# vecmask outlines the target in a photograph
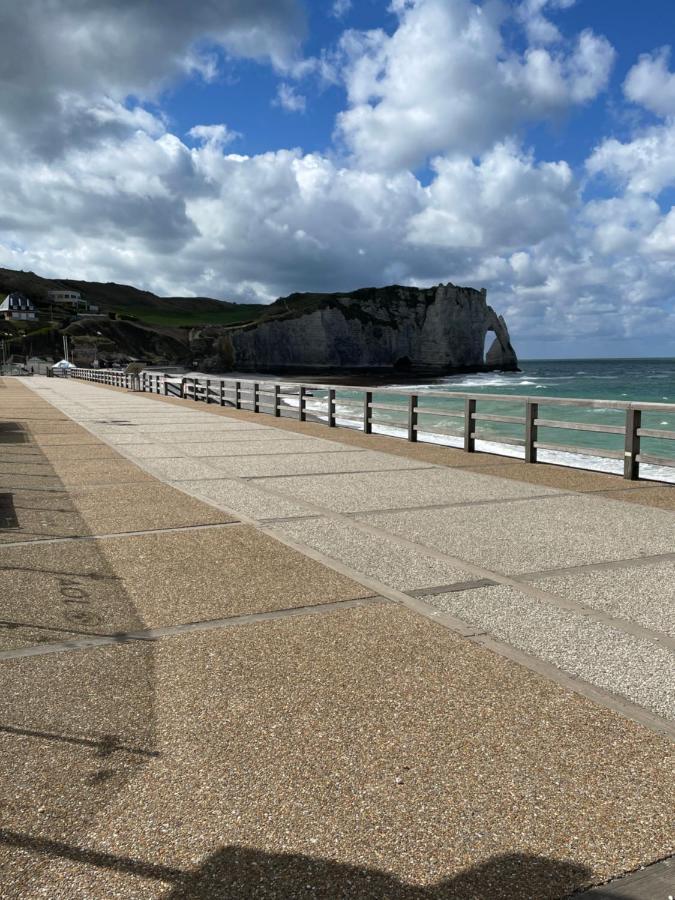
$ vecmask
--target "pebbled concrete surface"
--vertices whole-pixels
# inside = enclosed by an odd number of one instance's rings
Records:
[[[476,576],[466,570],[424,553],[420,548],[410,548],[383,537],[356,531],[349,523],[338,522],[325,518],[282,522],[275,527],[294,540],[311,547],[336,560],[364,574],[399,590],[409,590],[475,580]]]
[[[596,622],[591,622],[582,614],[556,608],[505,585],[452,593],[431,595],[425,598],[428,603],[490,633],[501,640],[551,663],[573,676],[599,686],[652,710],[664,718],[675,719],[675,658],[671,652],[648,641]]]
[[[205,898],[227,891],[233,896],[286,897],[335,896],[366,898],[554,898],[672,853],[672,745],[664,738],[524,667],[458,637],[407,609],[386,604],[156,640],[5,661],[0,666],[0,737],[7,780],[0,774],[0,795],[6,814],[0,839],[7,896]],[[479,484],[536,493],[542,486],[493,478],[477,480],[457,465],[451,489],[482,501],[469,507],[403,512],[391,530],[416,543],[395,557],[388,534],[364,536],[359,520],[341,518],[330,490],[321,517],[276,524],[313,543],[334,539],[345,559],[396,580],[459,573],[501,532],[502,559],[515,566],[578,557],[639,552],[651,532],[653,545],[667,538],[672,513],[576,495],[576,521],[559,495],[524,501],[480,496]],[[91,546],[129,599],[129,613],[164,622],[244,602],[268,604],[278,581],[293,575],[293,565],[259,544],[260,531],[233,524],[221,529],[124,537],[77,544],[4,546],[14,565],[15,602],[36,603],[20,579],[41,578],[50,601],[49,574],[76,557],[57,553],[59,546]],[[630,653],[621,627],[600,632],[590,613],[565,636],[563,623],[542,622],[542,600],[514,621],[544,643],[587,667],[598,656],[592,678],[619,677],[618,657],[633,688],[643,678],[643,704],[660,647],[643,639]],[[119,486],[23,491],[44,503],[70,501],[88,529],[98,516],[117,528],[143,515],[225,514],[153,479]],[[222,477],[184,483],[189,490],[207,488],[212,501],[244,515],[305,515],[309,507],[295,495],[277,496],[264,483],[331,480],[332,475],[239,482]],[[47,386],[76,418],[85,399],[88,425],[102,396],[115,398],[116,414],[179,405],[68,382]],[[318,565],[311,578],[304,561],[295,582],[298,597],[321,598],[334,571]],[[298,447],[317,433],[290,422],[287,431],[260,426],[255,440],[279,452],[279,435]],[[542,529],[548,503],[553,535],[536,534],[529,550],[521,550],[520,513],[533,508]],[[16,385],[16,410],[56,420],[54,409]],[[229,533],[257,535],[239,546],[241,578],[221,536]],[[426,540],[464,548],[457,563],[427,553]],[[352,452],[356,443],[330,441],[326,456]],[[165,445],[166,432],[159,439],[133,429],[141,446]],[[249,453],[253,432],[239,431],[238,455]],[[24,554],[36,572],[18,573],[14,554]],[[101,446],[87,431],[72,446]],[[187,460],[193,445],[194,432],[178,443]],[[244,415],[215,413],[219,419],[247,424]],[[194,427],[215,412],[200,405]],[[117,591],[108,601],[118,611],[126,601]]]
[[[599,498],[578,496],[553,496],[539,500],[505,502],[497,504],[440,510],[425,510],[364,515],[363,520],[399,535],[497,572],[514,573],[565,567],[672,552],[675,547],[675,518],[670,511],[634,506],[629,507]]]
[[[533,489],[528,486],[466,472],[461,479],[454,473],[441,468],[430,468],[419,471],[406,471],[327,476],[319,478],[309,476],[275,480],[274,489],[295,498],[317,503],[339,512],[355,512],[373,509],[413,507],[425,504],[460,503],[528,496],[542,493],[549,493],[547,489]]]
[[[628,566],[615,569],[563,574],[553,577],[541,577],[532,579],[528,582],[543,590],[567,599],[576,599],[593,608],[675,637],[675,561],[659,563],[655,561],[649,565]]]
[[[166,639],[149,646],[127,646],[12,663],[1,667],[0,714],[16,730],[4,734],[6,834],[32,839],[20,847],[4,844],[7,900],[48,889],[52,898],[287,897],[404,898],[480,896],[508,900],[557,898],[617,870],[660,855],[671,846],[670,814],[675,796],[667,778],[671,757],[667,742],[517,666],[464,642],[406,610],[373,606],[310,619],[280,621],[222,632]]]

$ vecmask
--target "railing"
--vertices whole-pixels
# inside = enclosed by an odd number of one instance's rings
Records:
[[[285,381],[281,382],[171,376],[142,372],[139,376],[108,370],[74,369],[69,371],[70,377],[111,386],[229,407],[305,421],[309,417],[330,427],[342,425],[371,433],[374,426],[393,425],[400,434],[413,442],[448,436],[460,438],[465,452],[475,452],[477,439],[524,448],[524,458],[527,463],[538,463],[539,450],[623,460],[624,479],[639,479],[641,464],[675,468],[675,456],[661,456],[644,450],[643,440],[675,442],[675,429],[647,427],[644,419],[652,415],[675,414],[675,404],[590,399],[435,391],[427,391],[421,396],[401,389],[322,385]],[[558,442],[547,438],[547,432],[560,433],[615,435],[619,446],[606,447]],[[621,417],[620,423],[580,421],[566,417],[576,410],[597,410]],[[479,411],[479,404],[515,406],[517,414]],[[481,423],[507,425],[508,434],[487,433]],[[450,428],[425,424],[423,419],[449,420]],[[540,415],[540,406],[561,410],[556,417]],[[398,423],[382,419],[380,413],[398,414]],[[400,401],[403,396],[406,403],[386,402],[390,398]],[[308,397],[312,402],[312,409],[308,411]],[[666,446],[675,452],[675,443]]]

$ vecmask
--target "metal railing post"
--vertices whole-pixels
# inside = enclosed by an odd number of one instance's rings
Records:
[[[198,379],[194,378],[192,379],[193,385],[193,399],[195,402],[198,400],[197,385],[197,380]]]
[[[328,427],[336,427],[336,390],[332,388],[328,392]]]
[[[372,418],[371,414],[372,392],[366,391],[364,394],[363,419],[363,429],[365,434],[370,434],[372,431]]]
[[[225,407],[225,382],[221,378],[219,385],[219,404],[221,407]]]
[[[206,396],[205,398],[207,405],[210,403],[210,387],[211,381],[210,379],[206,379]]]
[[[465,401],[464,424],[464,451],[470,453],[475,451],[474,422],[473,416],[476,410],[476,400],[468,397]]]
[[[637,430],[641,427],[641,410],[630,407],[626,411],[625,438],[624,465],[624,478],[628,480],[638,480],[639,476],[639,465],[638,456],[640,452],[640,437]]]
[[[279,383],[274,385],[273,402],[274,406],[273,413],[274,417],[280,417],[280,387]]]
[[[537,463],[537,449],[536,445],[538,434],[538,429],[536,421],[539,407],[538,403],[527,400],[526,403],[525,428],[525,463]]]
[[[235,381],[235,409],[241,409],[241,381]]]
[[[260,413],[259,402],[259,383],[253,382],[253,409],[254,413]]]
[[[408,416],[408,441],[413,442],[417,442],[417,433],[418,411],[417,413],[418,396],[414,394],[409,395]]]
[[[306,421],[305,404],[305,387],[300,385],[299,390],[299,421]]]

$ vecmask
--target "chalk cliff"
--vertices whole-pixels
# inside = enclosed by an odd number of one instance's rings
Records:
[[[222,354],[233,368],[244,371],[315,370],[391,370],[436,373],[458,371],[517,370],[517,360],[504,319],[487,304],[485,291],[448,284],[427,289],[399,286],[363,289],[345,294],[295,294],[277,301],[269,307],[269,313],[254,324],[227,329],[219,342]],[[485,340],[488,333],[494,333],[492,345],[485,355]]]

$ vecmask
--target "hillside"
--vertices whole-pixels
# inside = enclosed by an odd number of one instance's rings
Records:
[[[174,297],[161,297],[128,285],[81,281],[70,279],[47,279],[33,273],[0,268],[0,298],[15,290],[22,291],[42,308],[47,308],[47,295],[49,290],[70,289],[79,291],[87,302],[98,306],[101,312],[130,316],[145,324],[176,327],[190,327],[209,324],[220,324],[225,325],[251,321],[259,316],[263,307],[255,304],[240,304],[208,298]]]
[[[239,304],[207,298],[163,297],[126,285],[42,278],[34,273],[0,269],[0,296],[19,289],[38,306],[38,321],[0,321],[0,334],[6,355],[27,358],[32,355],[61,358],[64,335],[68,338],[73,361],[84,366],[122,364],[135,359],[151,365],[179,365],[216,372],[233,371],[407,371],[438,373],[518,368],[505,321],[486,303],[486,291],[449,284],[426,288],[395,285],[335,293],[294,293],[267,305]],[[96,313],[50,302],[48,290],[77,290]],[[486,340],[490,333],[493,341],[488,352]]]

